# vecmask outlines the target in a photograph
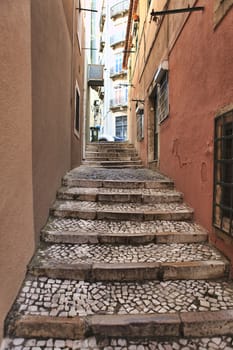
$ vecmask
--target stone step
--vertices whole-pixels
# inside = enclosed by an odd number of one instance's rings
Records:
[[[74,339],[83,338],[89,334],[99,336],[137,338],[139,334],[143,337],[190,337],[203,337],[233,334],[233,281],[212,281],[198,280],[168,281],[162,282],[152,281],[140,283],[136,282],[99,282],[93,283],[81,281],[55,279],[44,277],[30,277],[24,282],[13,309],[9,315],[6,325],[7,335],[17,337],[48,337],[55,338],[60,337]]]
[[[138,156],[128,155],[116,155],[118,154],[112,155],[105,155],[99,154],[99,156],[98,157],[88,156],[85,157],[85,160],[83,160],[84,164],[86,162],[96,163],[94,162],[109,162],[107,161],[116,162],[123,162],[140,161],[140,159]]]
[[[134,145],[127,142],[107,142],[101,141],[103,142],[93,142],[86,145],[86,151],[96,151],[110,149],[108,150],[119,149],[131,149],[135,150],[135,149]]]
[[[174,188],[174,182],[170,179],[159,173],[148,169],[143,168],[133,169],[121,169],[121,171],[118,169],[110,169],[94,167],[87,167],[83,165],[79,167],[72,170],[65,175],[63,179],[63,186],[91,187],[100,188],[100,187],[111,188],[117,188],[140,189],[138,188],[155,189]]]
[[[101,188],[94,188],[66,187],[62,187],[57,194],[57,199],[72,200],[100,202],[105,202],[144,203],[158,203],[162,202],[165,203],[180,202],[183,200],[183,196],[181,193],[174,190],[167,190],[145,189],[123,189]]]
[[[50,214],[56,217],[70,217],[82,219],[96,220],[130,220],[134,221],[155,220],[173,220],[177,221],[182,220],[193,220],[193,210],[184,204],[176,203],[154,204],[152,205],[148,204],[126,203],[117,203],[107,204],[99,202],[81,201],[68,201],[56,200],[50,210]]]
[[[79,340],[65,339],[64,340],[60,334],[60,338],[55,339],[51,338],[39,338],[41,339],[33,338],[18,338],[4,339],[2,348],[1,350],[47,350],[115,350],[185,350],[189,350],[233,350],[233,337],[229,336],[207,337],[184,338],[184,337],[173,339],[158,340],[145,338],[143,339],[139,337],[133,340],[131,339],[120,337],[102,337],[102,338],[91,336]]]
[[[86,151],[85,154],[86,158],[93,157],[93,158],[104,157],[108,157],[113,156],[111,157],[122,156],[138,156],[138,153],[133,149],[126,149],[122,148],[124,149],[109,149],[101,151],[102,152],[96,151]]]
[[[81,244],[85,243],[94,244],[129,244],[134,245],[150,243],[161,243],[165,244],[170,243],[193,243],[204,242],[207,240],[208,234],[202,227],[194,223],[181,221],[148,221],[144,222],[136,221],[117,221],[95,220],[96,221],[71,218],[50,218],[48,222],[41,232],[41,236],[44,241],[55,243],[77,243]]]
[[[206,243],[178,244],[153,244],[134,246],[116,245],[118,246],[99,244],[100,245],[80,244],[65,244],[41,245],[30,264],[29,268],[29,272],[37,276],[45,276],[53,278],[66,278],[66,275],[73,279],[89,281],[141,281],[158,279],[159,280],[198,279],[213,279],[225,277],[228,275],[229,262],[214,248]]]
[[[94,160],[96,161],[83,160],[82,163],[83,165],[90,166],[96,166],[110,168],[138,168],[143,167],[142,162],[141,160],[131,160],[127,161],[121,160],[112,160],[102,161]]]

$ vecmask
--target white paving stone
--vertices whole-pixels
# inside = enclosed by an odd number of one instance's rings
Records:
[[[72,280],[68,283],[58,279],[49,279],[50,283],[43,281],[39,278],[36,278],[29,282],[33,291],[33,285],[40,289],[40,299],[36,300],[32,298],[33,293],[25,293],[22,291],[19,295],[18,300],[20,313],[28,315],[39,315],[56,316],[60,317],[66,315],[70,317],[92,315],[97,313],[104,314],[126,314],[149,313],[171,313],[178,312],[218,310],[233,309],[233,282],[197,281],[192,280],[182,281],[168,281],[164,282],[152,281],[142,283],[124,282],[105,283],[101,282],[92,283]],[[207,307],[202,307],[204,301]],[[22,305],[26,307],[22,310],[20,307]]]
[[[161,262],[172,262],[195,261],[218,260],[222,260],[222,255],[213,247],[206,243],[178,244],[174,243],[170,244],[152,244],[135,246],[129,245],[109,245],[100,244],[96,245],[84,244],[54,244],[38,251],[36,258],[41,263],[65,264],[90,263],[127,263],[138,262],[142,263]],[[39,294],[34,294],[33,298],[37,299]]]
[[[19,348],[25,350],[53,350],[57,349],[66,350],[115,350],[216,350],[214,349],[223,350],[233,350],[233,341],[231,337],[223,336],[222,337],[202,338],[195,338],[171,340],[168,339],[163,341],[144,339],[131,340],[122,338],[109,338],[97,339],[94,337],[87,338],[82,340],[56,339],[41,340],[39,339],[22,339],[22,345],[20,347],[16,345],[20,340],[17,338],[3,342],[4,347],[0,350],[19,350]]]

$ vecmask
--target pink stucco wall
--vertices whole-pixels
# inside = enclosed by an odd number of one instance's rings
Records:
[[[0,113],[0,194],[1,198],[0,203],[0,321],[0,342],[3,332],[3,321],[17,293],[26,271],[26,266],[33,252],[34,244],[33,209],[32,195],[33,191],[32,176],[32,140],[31,103],[31,49],[30,26],[30,0],[15,1],[9,0],[0,0]]]
[[[170,115],[168,119],[162,123],[160,138],[161,143],[160,162],[161,170],[174,179],[178,189],[184,192],[186,201],[195,209],[195,218],[211,232],[212,226],[213,165],[213,151],[214,118],[219,110],[233,102],[233,71],[232,67],[233,47],[232,33],[233,29],[233,9],[229,12],[215,30],[213,23],[213,1],[205,2],[205,13],[193,13],[190,17],[169,56],[169,91]],[[233,258],[233,254],[227,245],[222,242],[221,249]]]

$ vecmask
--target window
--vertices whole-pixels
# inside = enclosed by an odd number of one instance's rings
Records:
[[[116,87],[114,91],[114,98],[115,104],[120,105],[127,105],[128,101],[128,87]]]
[[[159,84],[158,85],[158,109],[158,119],[160,123],[165,119],[168,117],[169,111],[168,91],[168,71],[165,71],[165,72],[162,77]]]
[[[233,229],[232,225],[233,215],[233,110],[225,113],[215,119],[215,141],[214,164],[214,188],[213,211],[213,225],[222,231],[233,237]]]
[[[76,82],[75,93],[75,113],[74,128],[75,135],[79,137],[80,127],[80,94],[79,89],[77,84]]]
[[[144,108],[140,107],[137,107],[136,112],[137,129],[137,141],[141,142],[144,138]]]
[[[116,54],[115,57],[115,73],[119,73],[122,72],[122,68],[123,56],[122,54]]]
[[[127,116],[117,116],[115,120],[115,128],[116,132],[115,135],[120,138],[126,140],[127,138]]]

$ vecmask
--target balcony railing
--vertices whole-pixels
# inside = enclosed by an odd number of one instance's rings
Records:
[[[126,0],[122,1],[118,3],[111,7],[110,12],[110,13],[111,18],[115,18],[114,17],[119,15],[122,14],[126,14],[124,13],[128,12],[129,6],[129,0]]]
[[[125,41],[125,38],[126,34],[124,30],[122,30],[118,32],[110,37],[110,46],[113,46],[120,43]]]
[[[120,98],[118,98],[112,99],[110,101],[110,108],[113,109],[122,108],[120,107],[124,108],[122,107],[127,107],[128,103],[128,99],[124,97]]]
[[[110,76],[111,78],[117,76],[122,75],[126,75],[127,73],[127,71],[122,68],[116,69],[115,67],[111,67],[110,70]]]

